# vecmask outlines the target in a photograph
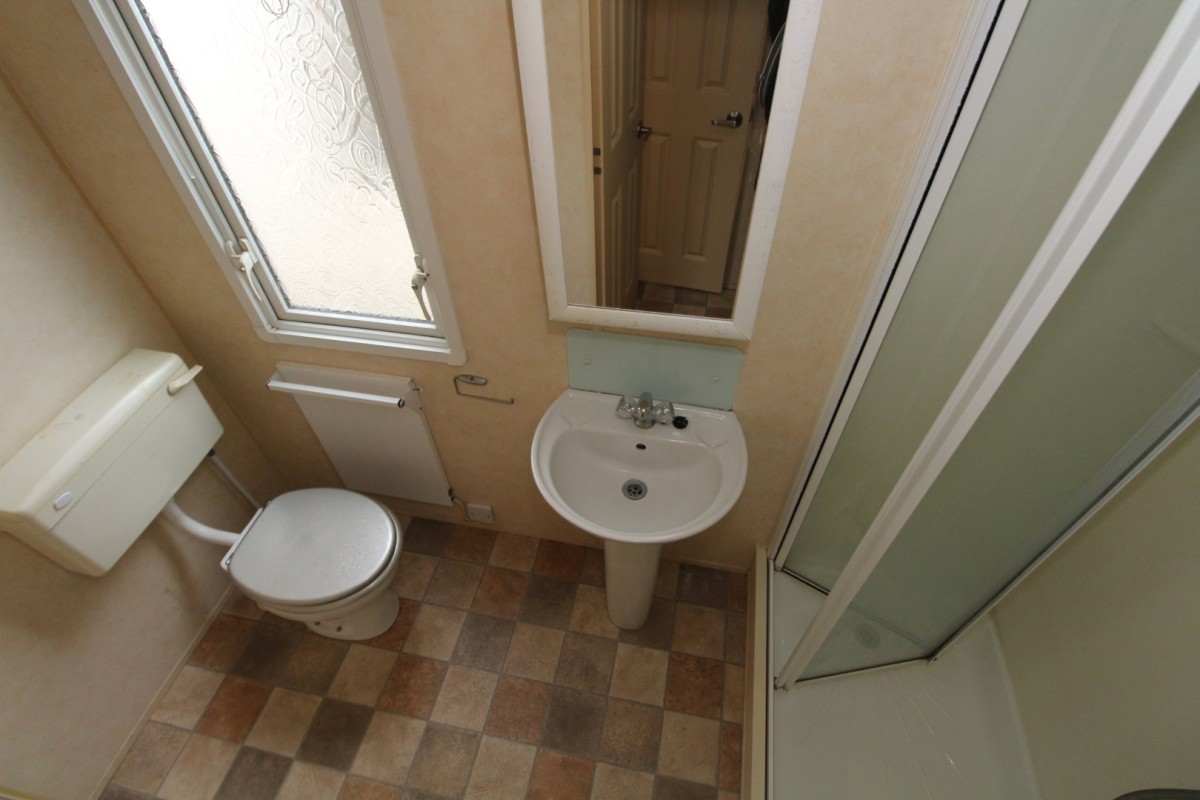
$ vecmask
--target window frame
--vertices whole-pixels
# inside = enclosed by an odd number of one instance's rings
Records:
[[[354,351],[462,365],[466,360],[429,206],[418,166],[408,118],[384,26],[384,16],[378,0],[341,0],[413,244],[426,276],[425,296],[433,321],[400,321],[346,313],[288,309],[281,315],[283,296],[215,159],[173,79],[163,79],[168,70],[156,47],[146,47],[149,32],[131,0],[72,0],[213,256],[261,339],[277,343]],[[247,251],[252,264],[238,254]]]

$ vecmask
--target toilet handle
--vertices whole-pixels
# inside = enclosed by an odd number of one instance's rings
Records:
[[[195,365],[183,375],[171,381],[167,385],[167,390],[169,395],[174,396],[194,380],[203,368],[201,365]]]

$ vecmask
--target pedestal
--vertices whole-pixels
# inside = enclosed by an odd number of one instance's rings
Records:
[[[661,544],[624,543],[605,539],[606,590],[608,612],[612,622],[620,628],[630,630],[639,628],[645,623],[650,611],[660,558]]]

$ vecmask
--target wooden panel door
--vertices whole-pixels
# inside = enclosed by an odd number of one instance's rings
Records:
[[[637,246],[636,227],[640,194],[640,164],[641,144],[635,132],[642,118],[643,78],[644,0],[591,0],[591,31],[593,62],[593,139],[597,144],[594,154],[597,171],[595,182],[597,289],[600,306],[633,309],[637,292]]]
[[[653,131],[644,145],[637,276],[642,280],[717,292],[721,292],[746,151],[750,116],[766,35],[766,0],[648,0],[644,106],[644,123]],[[712,120],[724,120],[732,112],[739,112],[745,121],[737,128],[715,126]]]

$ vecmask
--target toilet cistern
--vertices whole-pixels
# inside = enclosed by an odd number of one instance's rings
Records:
[[[675,418],[675,412],[673,404],[669,402],[655,402],[650,392],[642,392],[639,397],[635,399],[627,396],[622,396],[617,404],[616,413],[619,418],[632,418],[636,427],[643,429],[650,429],[657,423],[667,424],[672,422]]]
[[[188,516],[171,499],[222,436],[223,428],[194,382],[196,371],[174,354],[136,348],[110,367],[0,469],[0,529],[7,530],[68,570],[99,578],[110,570],[160,512],[184,532],[229,549],[221,562],[238,588],[266,611],[305,623],[310,631],[336,639],[363,640],[385,632],[398,616],[399,598],[390,588],[402,548],[402,527],[391,511],[374,499],[340,488],[313,488],[286,492],[258,511],[240,533],[212,528]]]

